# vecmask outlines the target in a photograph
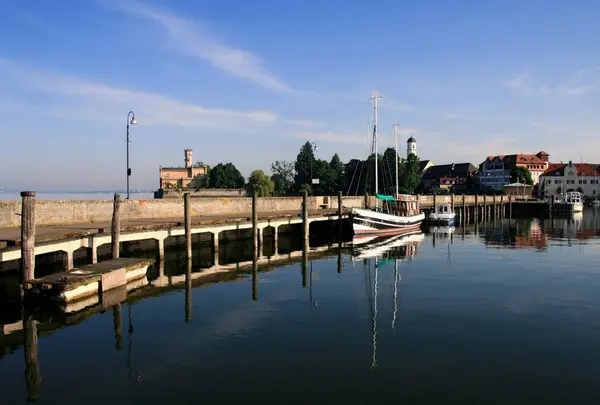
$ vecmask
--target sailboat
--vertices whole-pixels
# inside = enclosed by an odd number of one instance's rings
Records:
[[[372,97],[374,106],[373,130],[372,139],[372,149],[374,153],[375,192],[376,196],[375,207],[365,207],[364,209],[352,208],[352,220],[354,235],[393,234],[404,233],[418,231],[425,217],[424,213],[421,212],[419,202],[415,196],[403,194],[399,194],[398,181],[398,166],[396,157],[396,196],[391,196],[379,194],[378,185],[377,133],[378,117],[378,101],[381,97],[374,93]],[[396,143],[395,148],[397,157],[398,155],[397,129],[396,132]],[[378,205],[381,200],[381,206]]]

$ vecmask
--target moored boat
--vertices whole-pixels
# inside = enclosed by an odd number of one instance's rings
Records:
[[[355,208],[352,209],[352,219],[354,235],[382,234],[395,234],[413,232],[420,229],[421,224],[426,217],[420,210],[419,202],[415,196],[398,193],[398,159],[396,159],[396,187],[395,196],[384,195],[379,194],[378,185],[378,161],[374,158],[375,190],[376,197],[375,202],[375,207]],[[378,115],[377,111],[379,95],[374,94],[372,98],[374,101],[374,106],[372,144],[372,150],[377,157],[377,133]],[[397,156],[397,130],[395,134],[396,140],[396,146],[395,148]]]
[[[434,207],[434,211],[430,213],[429,218],[430,223],[434,224],[447,225],[453,225],[455,217],[455,212],[453,212],[451,204],[444,203],[446,204],[439,204]]]

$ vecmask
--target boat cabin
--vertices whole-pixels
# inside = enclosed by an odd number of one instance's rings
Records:
[[[416,196],[400,194],[398,194],[396,200],[391,196],[387,196],[377,195],[378,199],[382,200],[382,212],[389,213],[394,215],[403,216],[411,216],[421,214],[419,201],[417,200]]]
[[[435,213],[438,214],[450,214],[453,212],[450,204],[440,204],[435,206]]]

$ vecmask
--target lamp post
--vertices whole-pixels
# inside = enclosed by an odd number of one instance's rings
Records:
[[[311,193],[312,195],[313,179],[313,165],[314,155],[314,151],[318,150],[318,148],[315,142],[311,142],[311,150],[310,169],[310,181]]]
[[[130,141],[129,134],[129,130],[130,124],[133,125],[137,124],[136,117],[135,119],[135,114],[133,111],[129,111],[127,115],[126,143],[127,147],[126,146],[127,160],[127,171],[126,175],[127,179],[127,199],[131,198],[130,197],[130,192],[129,179],[131,175],[131,170],[129,166],[129,145]]]

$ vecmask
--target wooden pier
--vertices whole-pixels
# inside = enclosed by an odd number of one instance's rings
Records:
[[[63,272],[53,274],[27,281],[23,285],[25,292],[64,303],[69,303],[87,298],[91,296],[100,296],[113,289],[124,286],[131,282],[145,277],[149,267],[154,264],[154,260],[148,259],[124,258],[117,258]]]

